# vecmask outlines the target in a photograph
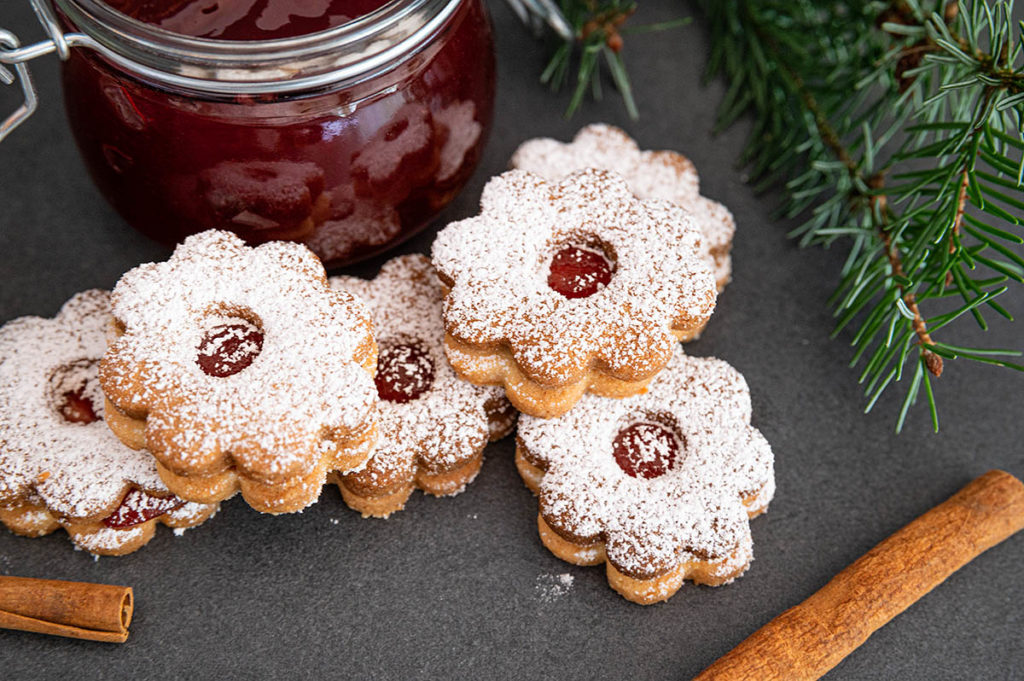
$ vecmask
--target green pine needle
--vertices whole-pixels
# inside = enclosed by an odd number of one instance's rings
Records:
[[[562,0],[561,9],[574,30],[575,40],[562,43],[555,51],[541,76],[541,82],[557,91],[567,84],[569,71],[575,66],[576,72],[575,83],[566,112],[566,118],[573,116],[583,103],[589,90],[595,99],[600,99],[603,62],[614,85],[621,97],[631,119],[638,120],[639,114],[622,54],[625,36],[676,29],[691,23],[693,18],[688,17],[642,25],[625,25],[626,21],[636,9],[636,2],[617,0]]]
[[[849,251],[830,302],[836,319],[834,336],[849,340],[870,411],[891,386],[904,386],[895,428],[902,430],[915,403],[924,394],[935,431],[940,423],[932,381],[942,375],[943,363],[966,360],[1024,371],[1024,366],[1006,359],[1022,354],[1014,349],[969,348],[946,342],[967,314],[984,331],[990,312],[1012,321],[1012,316],[994,300],[1024,282],[1024,25],[1013,22],[1010,0],[974,0],[951,3],[940,0],[697,0],[712,40],[706,78],[723,77],[728,88],[720,104],[716,131],[725,130],[743,117],[751,121],[751,132],[741,158],[755,191],[785,190],[775,216],[801,221],[789,234],[803,246],[845,244]],[[579,109],[589,89],[599,94],[602,62],[633,118],[637,113],[620,49],[623,34],[680,27],[686,19],[643,27],[621,27],[636,5],[622,0],[562,0],[562,9],[576,30],[576,42],[559,45],[541,79],[554,88],[565,86],[575,63],[576,79],[567,116]]]
[[[941,374],[942,360],[966,359],[1017,370],[1022,366],[1008,360],[1020,351],[961,347],[936,340],[932,334],[952,332],[951,324],[968,313],[985,330],[987,310],[1013,319],[994,299],[1008,290],[1007,281],[1024,283],[1024,176],[1022,28],[1013,23],[1011,2],[978,0],[953,4],[923,1],[700,0],[713,39],[708,74],[725,76],[729,89],[719,108],[719,131],[744,115],[753,118],[753,131],[742,157],[759,189],[783,186],[786,191],[779,214],[804,220],[790,233],[802,245],[830,245],[843,239],[850,249],[831,303],[837,320],[834,336],[850,338],[870,411],[889,387],[906,383],[895,426],[902,431],[912,407],[923,393],[936,431],[939,421],[932,380]],[[947,304],[929,313],[937,300],[958,296],[964,303],[952,311]]]

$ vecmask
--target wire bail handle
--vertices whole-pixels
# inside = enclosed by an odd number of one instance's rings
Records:
[[[9,31],[0,28],[0,84],[13,85],[16,81],[20,83],[24,101],[15,111],[0,122],[0,142],[36,111],[38,104],[37,93],[26,62],[34,58],[54,52],[64,61],[68,58],[72,46],[90,44],[90,39],[82,33],[64,33],[46,0],[29,0],[32,8],[49,39],[22,48],[17,37]],[[4,64],[13,65],[14,73],[4,66]]]

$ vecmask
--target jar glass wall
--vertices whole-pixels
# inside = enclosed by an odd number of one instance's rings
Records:
[[[227,93],[157,81],[92,50],[73,49],[63,68],[64,96],[71,127],[88,169],[102,193],[131,225],[157,239],[169,243],[210,227],[233,230],[252,242],[286,238],[306,243],[330,266],[362,259],[393,246],[421,229],[451,200],[468,179],[480,156],[491,122],[494,91],[493,49],[489,21],[481,0],[452,0],[434,5],[449,12],[430,34],[415,44],[398,44],[391,59],[364,73],[290,92]],[[231,43],[243,50],[266,51],[267,60],[254,59],[251,66],[286,82],[290,76],[285,50],[295,55],[293,40]],[[201,73],[204,79],[243,80],[236,89],[259,90],[258,84],[248,88],[239,68],[208,68],[198,58],[177,68],[179,74]],[[76,10],[96,0],[56,0],[68,29],[88,31]],[[349,41],[337,63],[358,66],[359,49],[371,54],[380,37],[369,34],[366,41]],[[397,0],[357,21],[369,27],[409,5],[411,0]],[[330,62],[318,62],[315,68],[320,79],[330,81]],[[431,13],[399,17],[407,22],[431,20]],[[152,27],[126,19],[123,26],[152,32]]]

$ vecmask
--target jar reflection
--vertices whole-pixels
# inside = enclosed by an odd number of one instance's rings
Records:
[[[92,52],[75,51],[63,67],[65,102],[73,131],[88,168],[101,191],[130,224],[156,239],[170,243],[207,228],[231,229],[254,243],[278,238],[305,242],[331,266],[362,259],[394,245],[420,230],[463,186],[478,161],[492,120],[494,69],[489,22],[480,0],[465,0],[429,44],[395,68],[353,85],[289,95],[204,98],[148,84],[114,67]]]

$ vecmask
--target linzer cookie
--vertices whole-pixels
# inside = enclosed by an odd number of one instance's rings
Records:
[[[528,172],[512,170],[490,180],[484,190],[480,215],[451,224],[438,235],[433,247],[433,262],[448,293],[444,305],[446,355],[458,373],[474,383],[503,385],[510,400],[522,412],[543,418],[565,414],[586,391],[612,398],[638,394],[667,362],[681,339],[689,339],[703,327],[715,307],[716,283],[703,257],[702,235],[682,209],[666,201],[642,201],[634,197],[625,181],[606,170],[588,169],[554,184]]]
[[[592,124],[580,130],[570,144],[547,138],[530,139],[518,148],[511,160],[511,167],[533,172],[550,180],[557,180],[571,173],[587,168],[600,168],[615,172],[625,179],[636,196],[641,199],[661,199],[673,202],[689,212],[703,235],[704,251],[714,274],[720,292],[731,277],[731,248],[735,227],[733,216],[725,206],[700,195],[698,174],[692,162],[681,154],[671,151],[641,151],[634,140],[618,128],[603,124]]]
[[[538,526],[542,542],[559,558],[582,566],[605,563],[609,584],[627,599],[644,605],[667,599],[679,589],[684,579],[707,585],[726,584],[745,572],[753,556],[749,519],[765,510],[774,493],[773,453],[761,434],[750,425],[751,407],[747,385],[742,376],[722,360],[687,357],[678,352],[645,394],[617,401],[586,395],[572,411],[558,419],[521,418],[517,436],[516,464],[525,482],[539,497]]]
[[[372,282],[347,276],[331,278],[332,287],[350,292],[368,305],[374,321],[379,350],[375,382],[379,396],[380,440],[372,457],[362,470],[333,476],[347,504],[367,516],[385,517],[403,507],[415,486],[435,496],[459,494],[480,471],[485,444],[509,434],[514,424],[515,413],[499,388],[473,385],[457,377],[445,359],[441,315],[442,293],[429,259],[419,255],[408,255],[389,260]]]
[[[98,555],[122,555],[136,550],[153,538],[157,522],[180,529],[197,525],[216,513],[217,505],[187,503],[171,494],[158,475],[150,454],[125,447],[102,422],[104,405],[97,378],[97,365],[105,349],[110,316],[108,293],[94,290],[80,293],[67,302],[55,318],[22,317],[0,327],[0,520],[16,534],[37,537],[63,527],[77,546]]]
[[[166,262],[140,265],[123,276],[112,293],[112,307],[118,332],[100,366],[100,383],[108,401],[106,423],[128,446],[149,448],[166,486],[183,499],[207,503],[227,498],[239,490],[251,506],[266,513],[298,512],[316,500],[329,471],[349,471],[364,464],[377,439],[376,395],[372,377],[377,355],[368,313],[352,295],[329,287],[322,265],[308,249],[296,244],[273,242],[252,249],[228,232],[210,231],[187,238]]]

